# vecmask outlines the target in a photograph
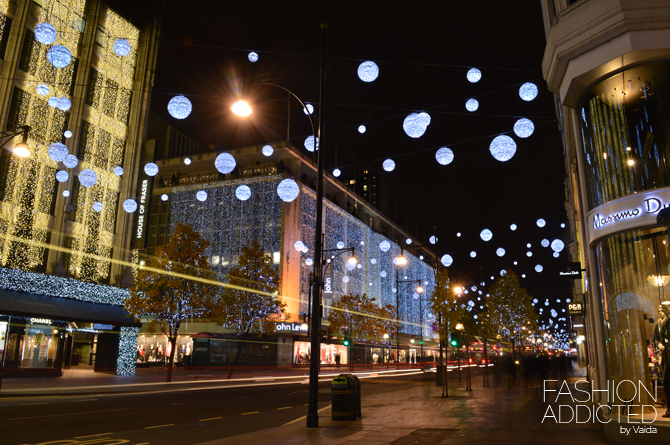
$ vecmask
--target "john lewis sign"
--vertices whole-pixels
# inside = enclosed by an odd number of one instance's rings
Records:
[[[587,216],[587,226],[590,246],[594,245],[598,240],[611,235],[636,229],[657,226],[656,217],[659,211],[666,207],[670,207],[670,187],[651,190],[620,198],[595,208]]]

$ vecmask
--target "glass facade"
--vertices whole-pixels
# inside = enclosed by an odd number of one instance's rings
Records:
[[[670,117],[670,61],[660,61],[623,71],[597,84],[583,97],[579,111],[580,115],[581,133],[584,149],[584,163],[588,189],[589,207],[593,208],[610,201],[643,190],[670,186],[670,173],[668,162],[670,155]]]

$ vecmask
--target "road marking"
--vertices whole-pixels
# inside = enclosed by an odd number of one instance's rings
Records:
[[[259,411],[256,411],[252,412],[243,413],[240,415],[247,415],[260,413]]]
[[[145,427],[145,429],[151,429],[165,427],[172,426],[175,424],[165,424],[163,425],[159,425],[155,426]]]
[[[11,418],[5,419],[9,421],[16,420],[21,420],[30,419],[43,418],[54,417],[74,415],[86,414],[108,412],[130,410],[134,408],[121,408],[119,409],[102,410],[96,411],[92,411],[73,413],[66,413],[56,414],[37,416],[23,417],[15,418]]]
[[[204,422],[214,420],[222,419],[224,417],[213,417],[215,418],[211,418],[203,419],[199,420],[199,422]]]
[[[82,436],[75,437],[75,439],[80,439],[87,438],[96,437],[100,436],[114,434],[111,432],[107,433],[103,433],[97,434],[92,435]]]
[[[285,426],[293,424],[299,421],[303,420],[307,418],[306,414],[305,416],[303,416],[294,420],[284,424],[281,426]],[[318,410],[317,413],[319,413],[332,407],[329,405],[325,407]]]
[[[96,401],[99,399],[84,399],[82,400],[76,400],[72,401],[73,403],[76,402],[81,402],[92,401]]]
[[[44,402],[46,403],[33,403],[25,404],[21,404],[21,406],[28,406],[43,405],[47,405],[48,403]]]
[[[291,406],[286,406],[288,407],[282,407],[276,409],[278,410],[290,409],[293,407]]]

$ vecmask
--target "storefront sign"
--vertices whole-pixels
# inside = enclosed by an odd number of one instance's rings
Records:
[[[138,215],[136,231],[136,239],[144,239],[145,220],[146,214],[146,208],[149,180],[144,178],[141,182],[141,189],[139,202],[138,209]]]
[[[564,279],[581,279],[582,277],[581,262],[572,262],[567,264],[559,270],[559,278]]]
[[[324,297],[331,297],[333,296],[332,275],[332,269],[327,267],[326,270],[324,277],[323,284],[324,282],[324,288],[323,293]]]
[[[594,209],[587,215],[587,227],[590,247],[600,239],[614,234],[636,229],[656,226],[656,216],[660,210],[670,206],[670,187],[656,189],[634,194],[609,202]]]
[[[568,311],[569,315],[582,315],[583,311],[583,307],[582,303],[569,303],[568,306]]]
[[[31,318],[30,321],[31,324],[39,324],[50,325],[52,324],[52,320],[51,319],[39,318]]]
[[[305,323],[297,323],[293,322],[289,323],[283,323],[275,323],[275,330],[279,332],[308,332],[308,325]]]

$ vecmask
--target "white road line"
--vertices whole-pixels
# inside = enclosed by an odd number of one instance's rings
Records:
[[[150,429],[166,427],[175,425],[173,424],[165,424],[163,425],[159,425],[146,427],[143,429]]]
[[[241,415],[247,415],[260,413],[259,411],[255,411],[253,412],[241,413]]]
[[[81,436],[75,437],[75,439],[79,439],[96,437],[100,436],[114,434],[111,432],[107,433],[102,433],[93,435]]]

